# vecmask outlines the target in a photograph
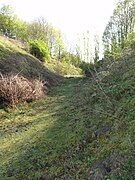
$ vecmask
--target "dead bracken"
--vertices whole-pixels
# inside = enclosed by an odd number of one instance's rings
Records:
[[[12,107],[20,103],[30,102],[44,96],[45,94],[45,88],[42,82],[38,80],[30,80],[22,76],[15,75],[11,74],[4,75],[0,74],[0,102],[1,102],[6,105]]]

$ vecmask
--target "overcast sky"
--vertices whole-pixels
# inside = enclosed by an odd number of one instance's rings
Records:
[[[14,8],[17,15],[22,19],[26,21],[30,21],[36,18],[41,16],[43,17],[51,23],[57,28],[59,28],[62,32],[66,34],[68,41],[72,41],[76,38],[76,34],[81,33],[87,30],[89,30],[92,34],[97,33],[100,35],[102,34],[109,19],[109,18],[112,14],[118,0],[0,0],[0,6],[3,4],[11,4],[13,8]]]

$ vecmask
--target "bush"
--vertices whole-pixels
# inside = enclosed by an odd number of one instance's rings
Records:
[[[18,77],[20,76],[9,75],[3,76],[1,73],[0,82],[0,102],[8,106],[13,107],[19,103],[31,102],[32,101],[39,98],[40,97],[44,96],[44,90],[43,83],[38,80],[31,80],[31,81],[27,79],[22,76]]]
[[[90,64],[85,62],[81,62],[80,65],[80,67],[84,73],[87,77],[90,77],[92,72],[94,71],[94,64]]]
[[[44,41],[38,40],[34,41],[29,41],[29,49],[30,53],[42,61],[45,61],[43,60],[49,59],[50,55],[49,57],[49,51],[47,45]]]
[[[95,63],[88,63],[83,61],[81,62],[79,67],[81,68],[83,72],[86,76],[87,77],[91,77],[93,73],[94,75],[95,71],[96,71],[101,67],[102,63],[101,59],[100,61],[98,61]]]

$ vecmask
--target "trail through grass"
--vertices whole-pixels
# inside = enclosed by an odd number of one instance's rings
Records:
[[[107,175],[111,176],[109,173],[117,174],[113,170],[113,166],[117,165],[119,168],[119,164],[124,164],[123,155],[130,153],[128,152],[131,141],[130,136],[127,139],[127,135],[129,135],[123,127],[117,133],[117,121],[119,120],[109,116],[105,112],[103,115],[99,102],[92,107],[93,101],[91,95],[93,91],[91,84],[91,79],[85,78],[67,78],[64,83],[59,86],[52,88],[45,98],[24,106],[20,106],[14,109],[5,109],[7,110],[0,109],[0,125],[1,123],[0,132],[1,137],[0,140],[0,179],[45,179],[90,179],[91,175],[97,177],[102,175]],[[93,113],[92,108],[100,110]],[[103,164],[107,164],[106,169]],[[125,174],[120,175],[124,178]],[[130,168],[127,164],[127,169]]]
[[[80,133],[83,133],[81,127],[78,122],[80,118],[80,116],[76,106],[74,103],[73,97],[77,87],[77,85],[82,79],[71,79],[66,82],[60,87],[54,88],[44,99],[40,100],[28,105],[6,112],[1,109],[1,138],[0,143],[1,169],[1,173],[0,177],[3,178],[13,177],[14,178],[24,178],[29,179],[42,177],[51,178],[56,176],[60,176],[63,174],[67,174],[67,168],[72,168],[72,172],[76,170],[72,167],[72,163],[71,157],[73,154],[71,153],[72,145],[76,146],[82,138]],[[78,136],[79,134],[80,138]]]

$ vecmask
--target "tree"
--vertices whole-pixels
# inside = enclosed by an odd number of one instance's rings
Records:
[[[81,45],[81,41],[80,37],[78,37],[75,49],[77,57],[78,57],[78,61],[79,63],[82,59],[82,52]]]
[[[3,34],[11,38],[17,38],[23,40],[27,39],[26,38],[26,33],[27,35],[26,30],[26,23],[25,23],[18,18],[13,9],[10,5],[4,5],[0,10],[0,29]]]
[[[27,26],[27,31],[28,39],[37,40],[47,41],[46,40],[46,26],[48,26],[47,20],[46,22],[44,19],[44,22],[42,18],[37,18],[39,19],[35,19],[32,23],[28,23]]]
[[[14,17],[14,15],[15,17],[14,12],[11,6],[9,5],[6,6],[5,4],[0,10],[0,29],[3,34],[7,36],[11,36],[12,33],[14,29],[14,22],[13,24]]]
[[[114,58],[115,58],[120,55],[121,51],[125,48],[127,43],[126,43],[129,36],[129,34],[131,34],[134,32],[135,28],[134,18],[135,12],[135,1],[133,0],[119,0],[119,1],[115,9],[114,8],[113,16],[111,16],[109,21],[107,25],[103,34],[104,52],[104,53],[107,57],[107,52],[109,57],[110,54],[113,54]]]
[[[42,17],[36,19],[31,23],[27,24],[27,29],[28,39],[35,40],[41,40],[45,42],[47,44],[50,56],[50,57],[55,58],[61,59],[60,58],[60,54],[61,56],[63,49],[64,51],[64,45],[63,41],[62,34],[61,32],[57,30],[49,23]]]
[[[96,63],[99,59],[99,36],[97,35],[95,35],[94,40],[95,44],[94,53],[94,63]]]
[[[83,43],[82,52],[82,59],[86,62],[87,62],[91,63],[91,59],[90,44],[90,33],[88,29],[87,31],[83,33],[83,40],[82,45]]]
[[[59,30],[58,32],[57,41],[57,46],[56,50],[58,47],[58,52],[55,53],[59,55],[57,56],[59,61],[61,58],[62,53],[65,51],[65,47],[64,43],[62,39],[62,34]]]

